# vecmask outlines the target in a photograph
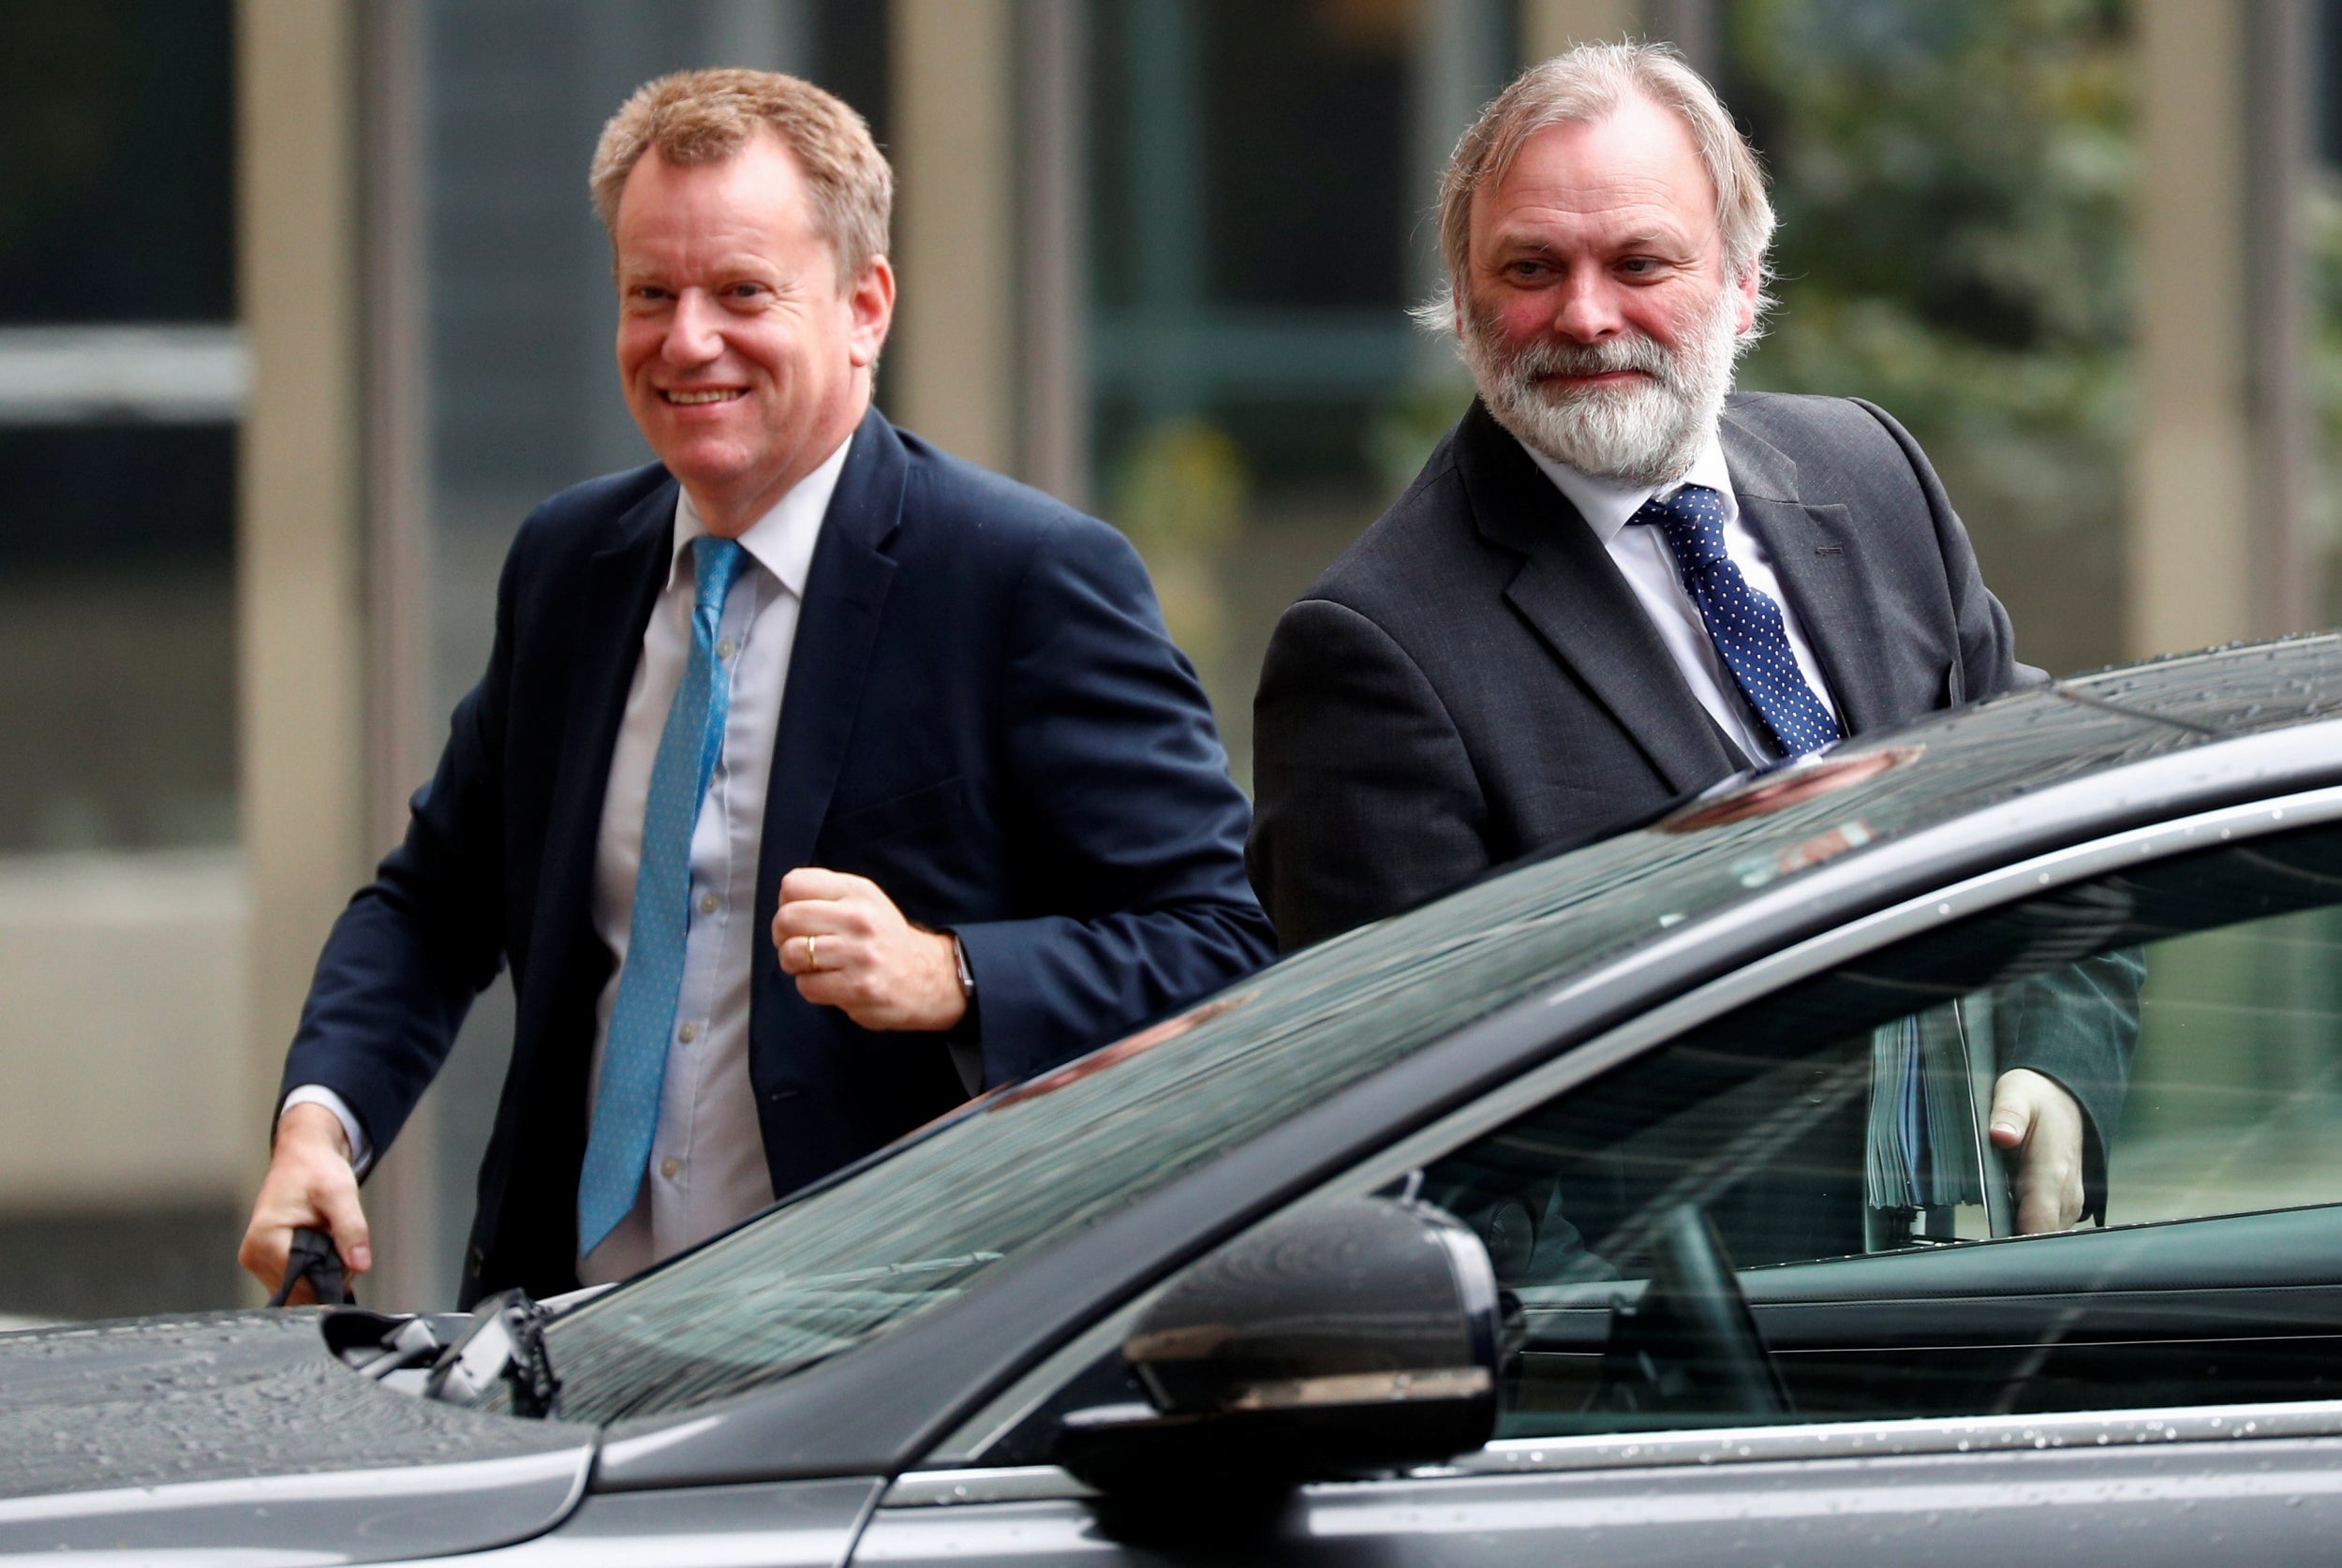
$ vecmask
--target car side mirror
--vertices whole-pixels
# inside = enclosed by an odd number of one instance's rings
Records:
[[[1482,1445],[1495,1427],[1500,1352],[1500,1295],[1490,1256],[1475,1234],[1444,1211],[1414,1200],[1372,1196],[1317,1205],[1263,1224],[1176,1278],[1146,1311],[1120,1353],[1149,1401],[1072,1411],[1062,1417],[1052,1457],[1106,1493],[1144,1491],[1202,1479],[1293,1484],[1436,1462]]]

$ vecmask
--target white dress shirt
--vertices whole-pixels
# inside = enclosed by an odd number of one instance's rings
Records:
[[[1791,650],[1802,676],[1822,706],[1837,717],[1815,652],[1781,586],[1764,545],[1742,521],[1719,438],[1712,430],[1690,468],[1679,480],[1658,486],[1627,487],[1583,474],[1522,445],[1527,454],[1577,509],[1621,571],[1699,703],[1753,762],[1776,760],[1780,749],[1757,725],[1705,626],[1696,603],[1682,586],[1677,564],[1658,526],[1626,525],[1646,502],[1689,485],[1703,485],[1720,494],[1726,519],[1722,539],[1727,555],[1751,588],[1765,595],[1779,607]]]
[[[769,938],[756,928],[754,902],[764,805],[781,705],[811,556],[852,443],[852,436],[738,539],[749,557],[730,590],[719,628],[717,656],[729,673],[730,698],[725,737],[690,844],[690,916],[675,1015],[645,1178],[633,1209],[577,1266],[586,1285],[623,1279],[767,1206],[774,1198],[749,1072],[750,972],[755,942]],[[669,575],[645,632],[613,755],[597,841],[592,897],[593,927],[616,960],[598,1000],[586,1108],[588,1127],[628,943],[648,789],[667,715],[689,658],[696,578],[689,544],[707,531],[688,494],[681,494],[674,516]],[[373,1157],[352,1113],[330,1089],[307,1085],[289,1093],[285,1103],[323,1102],[340,1117],[361,1172]]]

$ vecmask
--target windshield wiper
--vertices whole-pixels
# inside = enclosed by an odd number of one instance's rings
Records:
[[[473,1313],[468,1326],[438,1355],[423,1383],[423,1397],[464,1406],[485,1404],[499,1389],[509,1390],[511,1413],[529,1419],[550,1416],[561,1391],[543,1340],[543,1326],[556,1315],[555,1309],[534,1302],[517,1288],[482,1303]]]

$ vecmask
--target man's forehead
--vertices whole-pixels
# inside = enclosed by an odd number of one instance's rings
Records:
[[[644,150],[620,189],[615,226],[623,232],[630,216],[655,205],[668,220],[719,228],[777,215],[801,215],[808,199],[808,188],[794,152],[770,128],[760,128],[737,148],[720,156],[686,162],[667,159],[655,144]]]
[[[1704,237],[1716,227],[1716,191],[1686,125],[1676,113],[1647,98],[1632,96],[1602,115],[1544,126],[1526,137],[1500,179],[1482,186],[1473,199],[1472,227],[1475,242],[1519,237],[1511,231],[1551,218],[1600,221],[1616,240]]]

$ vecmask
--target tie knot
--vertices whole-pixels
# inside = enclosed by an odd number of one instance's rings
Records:
[[[1723,540],[1724,508],[1722,496],[1711,487],[1686,484],[1664,498],[1653,496],[1629,519],[1629,524],[1657,525],[1682,568],[1689,570],[1725,557]]]
[[[730,589],[747,559],[747,553],[736,540],[704,535],[692,541],[696,586],[696,609],[702,613],[712,612],[719,615]]]

